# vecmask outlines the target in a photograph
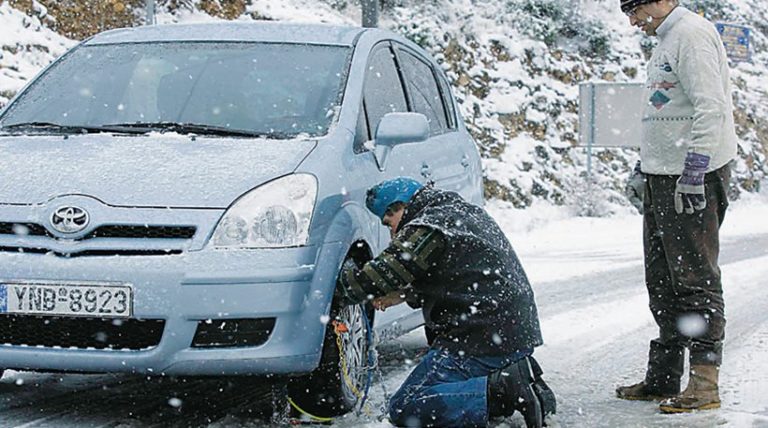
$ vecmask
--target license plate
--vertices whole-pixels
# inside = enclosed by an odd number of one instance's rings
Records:
[[[131,316],[133,303],[132,288],[127,285],[106,285],[98,284],[90,285],[59,283],[0,282],[0,313],[81,316],[87,316],[105,318],[126,318]]]

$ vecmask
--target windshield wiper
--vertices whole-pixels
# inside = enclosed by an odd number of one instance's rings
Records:
[[[66,125],[49,122],[22,122],[8,125],[5,125],[0,129],[8,131],[30,131],[28,130],[55,132],[69,134],[81,134],[107,132],[123,132],[134,133],[137,131],[130,129],[122,129],[118,127],[83,125]]]
[[[118,129],[123,128],[127,128],[137,130],[142,130],[142,132],[158,131],[175,132],[182,134],[216,135],[221,136],[238,136],[264,138],[279,139],[287,139],[293,137],[289,134],[274,132],[262,132],[250,130],[243,130],[211,125],[190,123],[162,122],[138,122],[134,123],[129,123],[109,124],[104,126]]]

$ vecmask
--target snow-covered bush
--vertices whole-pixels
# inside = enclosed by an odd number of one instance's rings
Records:
[[[507,0],[505,6],[506,12],[515,17],[515,25],[519,31],[533,39],[542,41],[550,48],[560,47],[568,48],[574,46],[583,54],[589,56],[606,56],[610,50],[609,38],[604,26],[600,21],[584,18],[577,7],[571,2],[559,0]]]
[[[693,11],[696,12],[713,21],[724,20],[734,20],[738,15],[736,9],[732,2],[719,0],[684,0],[682,3],[688,8]]]

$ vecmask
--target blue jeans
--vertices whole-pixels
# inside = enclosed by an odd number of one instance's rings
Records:
[[[398,426],[411,427],[469,427],[486,426],[488,421],[487,388],[487,376],[493,372],[531,354],[533,351],[522,351],[507,357],[482,357],[462,356],[445,350],[432,348],[422,359],[391,399],[389,405],[389,414],[390,422]]]

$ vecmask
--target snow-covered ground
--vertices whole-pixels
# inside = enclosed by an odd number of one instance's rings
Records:
[[[642,216],[635,214],[605,218],[572,217],[567,211],[546,206],[518,212],[493,203],[489,208],[504,229],[518,252],[536,292],[545,343],[535,354],[545,370],[545,377],[558,396],[559,413],[552,422],[555,427],[768,427],[768,301],[768,221],[768,202],[756,197],[732,205],[721,230],[722,246],[721,258],[728,324],[721,384],[722,409],[690,415],[661,415],[653,403],[621,401],[613,397],[615,386],[640,380],[644,372],[648,342],[656,332],[643,282],[642,259]],[[425,344],[422,331],[416,331],[393,343],[381,346],[390,353],[399,351],[406,355],[400,370],[392,368],[384,384],[391,394],[418,360],[412,359]],[[496,426],[522,426],[522,419],[514,418],[510,421],[495,421]],[[347,426],[356,426],[364,420],[350,417]],[[370,422],[365,426],[383,426],[387,424]],[[372,401],[383,402],[383,392]]]
[[[560,400],[561,411],[557,418],[562,426],[701,426],[768,427],[768,314],[768,299],[765,292],[768,281],[768,209],[765,199],[757,197],[731,205],[721,232],[721,265],[728,323],[721,387],[722,409],[714,412],[677,416],[659,415],[654,404],[621,401],[614,398],[613,391],[616,385],[638,381],[643,375],[648,342],[656,333],[642,279],[642,216],[631,215],[608,218],[568,218],[552,222],[529,231],[519,231],[513,218],[507,219],[503,210],[492,210],[517,249],[536,290],[546,345],[537,350],[537,356],[549,373],[548,377]]]
[[[721,259],[728,323],[721,386],[722,409],[688,415],[660,415],[653,403],[620,401],[613,397],[614,386],[639,380],[643,374],[648,342],[657,332],[648,308],[642,269],[641,215],[631,214],[606,218],[574,217],[565,209],[542,206],[519,212],[494,203],[488,207],[512,241],[534,285],[546,344],[535,352],[545,371],[545,377],[559,398],[559,413],[551,422],[554,427],[768,427],[768,292],[768,221],[768,199],[758,196],[732,204],[723,227]],[[13,427],[146,426],[146,422],[116,419],[107,406],[88,407],[60,397],[82,392],[98,396],[103,386],[103,397],[123,401],[121,409],[136,405],[135,413],[152,404],[172,410],[183,403],[187,409],[212,389],[189,389],[182,399],[177,386],[167,389],[154,385],[145,391],[142,380],[122,377],[39,374],[10,371],[0,382],[0,425]],[[421,329],[379,347],[383,376],[372,385],[369,403],[370,415],[347,415],[332,424],[341,427],[386,427],[388,422],[376,420],[387,393],[391,394],[406,377],[426,346]],[[210,417],[203,426],[219,428],[234,426],[258,427],[264,422],[227,410]],[[493,421],[495,427],[522,427],[522,418]],[[197,404],[196,412],[205,412],[207,404]],[[209,402],[217,403],[216,393],[210,392]]]
[[[690,415],[661,415],[653,403],[621,401],[613,397],[616,385],[639,381],[644,373],[648,342],[656,332],[643,282],[642,259],[642,216],[634,214],[605,218],[573,217],[567,210],[546,206],[520,211],[493,204],[489,208],[514,245],[534,286],[546,344],[536,350],[536,356],[546,372],[545,377],[558,396],[560,413],[551,421],[554,427],[768,427],[768,301],[768,221],[768,200],[755,197],[731,205],[721,232],[722,244],[721,265],[726,298],[727,336],[721,386],[722,409]],[[416,357],[426,345],[420,329],[392,343],[382,345],[384,355],[402,353],[402,359],[389,357],[384,385],[389,393],[395,390],[418,361]],[[350,416],[338,422],[339,426],[388,426],[381,422],[368,422],[366,418]],[[522,419],[515,417],[508,421],[494,421],[497,427],[522,426]],[[372,402],[378,406],[384,401],[382,388],[377,384]]]

